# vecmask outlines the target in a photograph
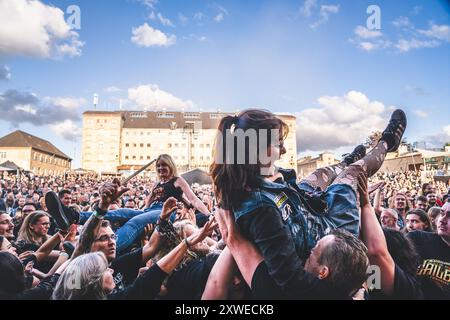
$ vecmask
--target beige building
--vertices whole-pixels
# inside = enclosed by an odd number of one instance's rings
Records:
[[[329,152],[325,152],[314,158],[310,156],[305,157],[297,161],[297,173],[299,177],[303,178],[315,171],[316,169],[336,164],[341,161],[335,159],[334,154]]]
[[[101,173],[107,173],[128,172],[136,170],[161,154],[166,153],[172,156],[178,168],[182,172],[194,168],[200,168],[207,170],[212,161],[212,150],[217,129],[220,119],[229,113],[162,111],[158,112],[136,111],[117,111],[113,112],[101,111],[86,111],[83,115],[83,136],[82,165],[83,169],[92,170]],[[277,115],[290,126],[290,132],[285,142],[287,152],[278,165],[289,168],[295,168],[297,151],[296,144],[296,117],[287,113]]]
[[[72,159],[65,154],[48,141],[19,130],[17,130],[1,138],[0,139],[0,163],[7,161],[13,162],[18,166],[25,170],[30,171],[37,175],[62,175],[71,168],[71,163]]]

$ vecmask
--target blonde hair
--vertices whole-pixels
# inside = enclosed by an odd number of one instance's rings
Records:
[[[170,155],[166,154],[162,154],[158,156],[156,163],[157,165],[160,160],[164,162],[169,168],[172,176],[177,177],[179,176],[177,170],[175,163]],[[159,172],[158,174],[158,179],[159,177]]]
[[[103,300],[107,298],[107,293],[103,287],[103,277],[108,268],[108,262],[103,252],[94,252],[90,253],[84,254],[71,261],[65,270],[61,275],[55,287],[52,297],[53,300]]]
[[[26,216],[23,222],[19,231],[17,241],[23,241],[27,243],[32,243],[40,246],[50,237],[47,235],[36,239],[36,236],[31,229],[30,226],[36,224],[40,218],[45,217],[50,218],[48,214],[44,211],[38,210],[33,212]]]

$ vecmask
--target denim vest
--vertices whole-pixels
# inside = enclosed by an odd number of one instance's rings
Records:
[[[234,209],[235,220],[237,221],[242,217],[264,207],[272,207],[279,214],[282,221],[288,228],[294,242],[297,253],[301,259],[305,262],[311,250],[320,238],[329,231],[324,229],[325,224],[320,215],[312,212],[301,193],[289,183],[275,183],[265,179],[260,188],[250,192],[249,197],[241,203],[239,207]]]

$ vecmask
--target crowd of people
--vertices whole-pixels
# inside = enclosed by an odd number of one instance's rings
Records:
[[[238,163],[235,154],[235,162],[213,163],[210,169],[213,185],[189,184],[179,175],[172,157],[163,153],[156,160],[156,179],[136,177],[125,184],[116,177],[103,177],[92,174],[69,174],[62,177],[41,177],[30,175],[2,175],[0,189],[0,299],[156,299],[160,300],[201,299],[450,299],[450,212],[449,185],[439,181],[425,181],[420,171],[385,173],[378,171],[387,153],[397,149],[406,126],[406,117],[401,110],[396,110],[378,142],[366,155],[366,148],[359,146],[339,164],[319,169],[298,182],[295,171],[276,167],[273,162]],[[265,154],[276,161],[286,152],[283,142],[289,128],[272,113],[261,110],[245,110],[238,115],[222,118],[217,132],[254,129],[280,132],[275,139],[267,139]],[[370,285],[368,271],[373,264],[379,268],[380,286]],[[251,158],[252,146],[246,143],[244,150],[245,159]]]

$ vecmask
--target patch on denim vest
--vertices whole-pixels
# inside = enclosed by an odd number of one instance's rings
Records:
[[[285,221],[288,219],[292,212],[292,209],[289,203],[287,203],[288,199],[288,196],[283,192],[282,192],[278,194],[273,200],[276,205],[280,210],[282,214],[282,218],[284,222]]]

